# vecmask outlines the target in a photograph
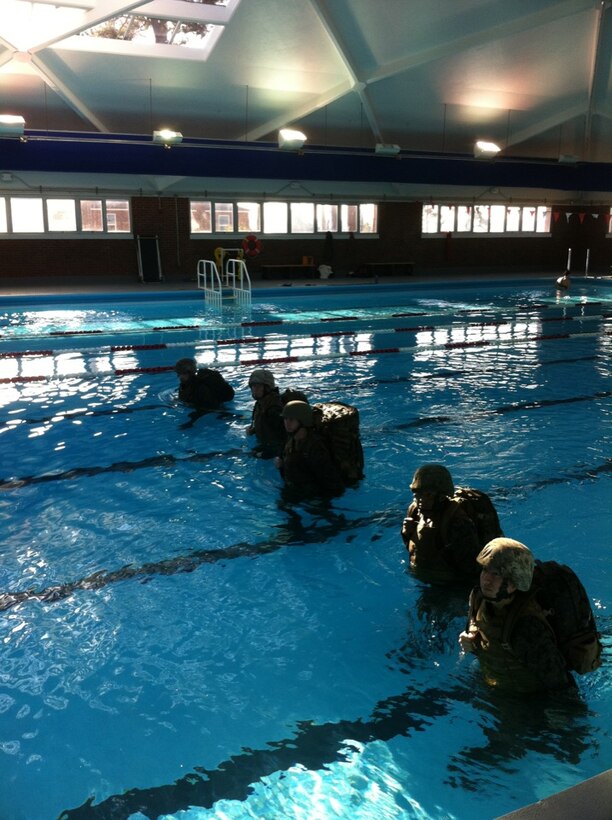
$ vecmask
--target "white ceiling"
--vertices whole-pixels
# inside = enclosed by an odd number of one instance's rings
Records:
[[[612,162],[612,3],[595,0],[319,0],[227,0],[227,6],[211,6],[183,0],[44,0],[40,2],[0,0],[0,113],[22,113],[28,130],[94,132],[150,135],[155,128],[172,127],[188,138],[274,142],[278,127],[292,124],[307,133],[309,145],[373,148],[376,143],[395,143],[407,151],[470,153],[476,137],[498,142],[505,157],[554,158],[567,154],[589,162]],[[223,23],[211,53],[174,46],[150,46],[78,36],[80,31],[122,12]]]

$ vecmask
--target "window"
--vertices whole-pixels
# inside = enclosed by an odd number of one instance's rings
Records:
[[[237,202],[238,222],[238,231],[246,233],[259,232],[261,229],[260,208],[259,203]]]
[[[355,233],[358,231],[359,221],[359,205],[341,205],[341,231],[349,233]]]
[[[49,231],[66,232],[75,232],[77,229],[76,218],[75,201],[67,199],[48,199],[46,202],[48,226]]]
[[[377,204],[362,204],[359,206],[360,218],[360,222],[359,229],[361,233],[377,233]]]
[[[108,232],[125,233],[129,233],[131,230],[129,204],[129,200],[106,200],[107,228]]]
[[[545,234],[550,232],[551,220],[551,209],[546,206],[516,206],[487,204],[463,205],[453,205],[428,203],[422,206],[422,234],[442,234],[452,232],[465,235],[517,233],[522,234]]]
[[[314,233],[315,229],[315,208],[313,203],[301,203],[291,203],[290,207],[291,221],[291,229],[292,233]]]
[[[83,200],[80,202],[81,222],[81,227],[84,232],[103,232],[103,213],[101,200]]]
[[[14,233],[44,233],[43,199],[39,198],[11,198],[10,203],[12,222],[12,228]]]
[[[215,203],[215,231],[218,233],[234,233],[233,207],[233,203]]]
[[[191,233],[212,233],[212,204],[209,202],[196,202],[192,201],[190,204],[191,220]]]
[[[0,233],[7,237],[16,234],[45,234],[53,236],[59,234],[81,235],[88,233],[110,233],[131,234],[130,204],[128,199],[85,199],[19,196],[8,199],[0,197]]]
[[[283,202],[266,202],[263,206],[263,214],[264,220],[263,225],[264,229],[264,233],[268,234],[279,233],[288,233],[288,225],[287,204]]]
[[[317,204],[316,209],[316,218],[318,231],[323,232],[338,232],[338,207],[334,205]]]
[[[342,204],[306,201],[238,202],[221,202],[190,200],[191,234],[195,236],[203,234],[221,234],[244,235],[250,233],[278,234],[292,236],[319,235],[328,233],[377,234],[377,205],[373,203]]]

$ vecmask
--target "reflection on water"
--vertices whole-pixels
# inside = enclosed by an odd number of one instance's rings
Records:
[[[471,658],[460,658],[456,639],[466,617],[467,590],[424,586],[409,574],[399,532],[415,467],[428,460],[447,463],[457,483],[479,486],[493,496],[505,532],[532,546],[538,558],[564,560],[576,567],[592,598],[608,650],[612,633],[607,585],[609,494],[610,341],[602,311],[587,303],[588,333],[572,338],[535,340],[516,348],[505,342],[541,328],[554,309],[554,294],[521,291],[403,293],[374,305],[371,293],[323,305],[269,304],[267,314],[288,320],[259,343],[244,343],[233,321],[227,345],[182,335],[179,353],[217,361],[237,392],[228,410],[193,419],[175,400],[177,348],[45,355],[49,380],[2,386],[0,516],[4,546],[0,566],[0,711],[5,732],[0,745],[1,817],[113,818],[134,815],[201,817],[297,816],[379,817],[464,818],[496,816],[601,771],[612,752],[608,665],[579,681],[579,699],[514,700],[485,688]],[[271,364],[279,385],[305,389],[313,401],[340,400],[359,406],[366,463],[366,480],[330,503],[283,500],[278,472],[244,436],[253,403],[246,384],[252,351],[299,358]],[[352,356],[354,345],[376,346],[394,330],[389,315],[429,313],[433,328],[412,335],[400,354]],[[315,322],[357,316],[354,335],[308,339]],[[35,375],[38,357],[3,358],[4,373]],[[125,365],[150,370],[120,378],[108,370]],[[452,347],[473,340],[493,342],[488,348]],[[401,325],[426,323],[403,315]]]

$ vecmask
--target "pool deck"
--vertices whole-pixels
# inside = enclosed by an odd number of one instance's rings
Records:
[[[55,277],[0,277],[0,298],[12,296],[105,293],[139,293],[148,294],[198,290],[196,277],[175,278],[157,282],[141,282],[138,278],[130,279],[124,277],[87,277],[67,276],[60,280]],[[485,272],[472,271],[466,272],[434,271],[406,276],[384,276],[378,277],[334,276],[326,280],[318,278],[286,278],[274,280],[252,279],[252,290],[296,287],[331,288],[335,286],[364,286],[435,283],[448,282],[454,284],[463,281],[482,281],[486,283],[541,278],[553,282],[561,272],[526,271],[520,272]],[[612,282],[612,276],[588,275],[587,280]],[[575,273],[572,280],[578,283],[586,279],[584,274]]]

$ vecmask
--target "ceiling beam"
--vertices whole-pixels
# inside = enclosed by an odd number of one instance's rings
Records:
[[[509,136],[506,147],[519,144],[574,119],[585,115],[586,111],[584,104],[576,104],[576,105],[557,112],[528,127],[514,133]]]
[[[456,53],[486,44],[556,21],[562,17],[569,16],[594,8],[596,0],[561,0],[563,1],[544,10],[523,16],[500,25],[481,30],[453,40],[445,42],[393,61],[372,71],[366,81],[368,85],[392,77],[416,67],[447,57],[451,53]]]
[[[55,92],[81,117],[86,120],[98,130],[103,133],[110,133],[110,130],[67,85],[54,74],[37,55],[33,55],[30,64],[43,81]]]
[[[328,10],[325,0],[310,0],[311,5],[328,37],[332,43],[339,57],[352,81],[352,89],[357,92],[374,138],[376,142],[384,142],[380,126],[372,106],[366,86],[350,56],[350,49],[340,34]]]
[[[184,2],[184,0],[152,0],[152,2],[145,2],[137,10],[137,14],[154,18],[172,20],[178,20],[215,25],[227,25],[238,7],[240,0],[236,1],[229,6],[222,6]]]
[[[236,137],[236,140],[255,141],[272,132],[296,122],[331,103],[345,96],[355,89],[349,79],[331,89],[300,107],[284,113],[254,128],[249,128],[248,132]]]
[[[610,61],[610,45],[607,41],[604,43],[604,26],[611,21],[605,19],[605,14],[609,15],[611,2],[602,2],[595,22],[593,36],[593,48],[589,81],[588,96],[583,146],[583,159],[588,161],[591,151],[592,121],[596,95],[596,90],[601,82],[607,89]],[[604,44],[607,51],[607,59],[602,55]]]
[[[142,4],[142,0],[101,0],[94,9],[83,13],[78,24],[67,27],[46,40],[31,44],[27,50],[33,54],[51,46],[69,37],[77,34],[114,17],[131,11]]]

